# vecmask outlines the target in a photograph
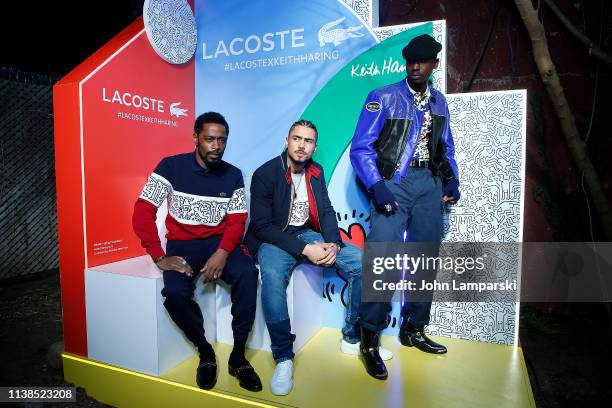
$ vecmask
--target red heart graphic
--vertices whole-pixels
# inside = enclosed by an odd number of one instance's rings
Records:
[[[340,228],[340,234],[343,241],[349,242],[354,245],[362,249],[363,251],[365,244],[365,231],[362,225],[358,223],[354,223],[349,226],[349,230],[347,233],[344,229]]]

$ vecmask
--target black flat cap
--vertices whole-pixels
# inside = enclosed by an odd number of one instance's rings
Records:
[[[408,61],[426,61],[437,57],[437,54],[442,50],[442,45],[431,36],[426,34],[422,34],[412,39],[402,50],[402,56]]]

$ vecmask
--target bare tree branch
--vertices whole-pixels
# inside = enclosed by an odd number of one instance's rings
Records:
[[[596,209],[604,233],[608,240],[612,240],[612,213],[608,199],[602,188],[600,180],[596,170],[587,155],[585,142],[581,139],[572,113],[569,107],[565,94],[555,67],[552,61],[543,27],[533,6],[531,0],[514,0],[532,42],[533,56],[548,94],[560,123],[561,128],[578,174],[584,172],[584,178],[586,189]],[[544,0],[548,4],[548,0]]]
[[[592,41],[569,21],[569,20],[556,5],[553,0],[543,0],[553,13],[571,34],[582,43],[588,47],[589,54],[600,59],[608,64],[612,65],[612,57],[600,48],[597,44]]]

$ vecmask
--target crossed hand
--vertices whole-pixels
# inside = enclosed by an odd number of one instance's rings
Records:
[[[224,249],[217,249],[200,270],[203,274],[203,282],[209,282],[220,278],[227,260],[228,254]],[[158,268],[165,271],[168,270],[173,270],[185,274],[191,278],[193,275],[193,270],[183,257],[179,256],[169,256],[171,257],[166,257],[157,263]]]
[[[320,265],[327,267],[331,266],[335,263],[338,251],[338,246],[334,243],[320,243],[316,242],[312,244],[307,244],[303,251],[303,255],[305,255],[313,264]]]

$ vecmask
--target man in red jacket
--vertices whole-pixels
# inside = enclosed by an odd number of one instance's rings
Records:
[[[238,378],[242,387],[251,391],[261,391],[261,381],[244,355],[247,338],[252,327],[255,315],[258,272],[248,252],[240,246],[247,218],[243,177],[239,169],[222,160],[230,128],[223,116],[214,112],[206,112],[195,120],[193,139],[197,149],[193,152],[164,158],[150,176],[134,208],[133,227],[143,246],[163,273],[164,287],[162,294],[165,298],[164,305],[172,319],[199,351],[200,363],[197,370],[196,381],[201,388],[210,389],[216,384],[217,367],[214,350],[205,338],[202,312],[193,298],[195,277],[201,272],[205,283],[221,279],[231,286],[234,346],[228,362],[230,374]],[[166,252],[162,248],[155,222],[157,209],[166,199],[168,203]]]

